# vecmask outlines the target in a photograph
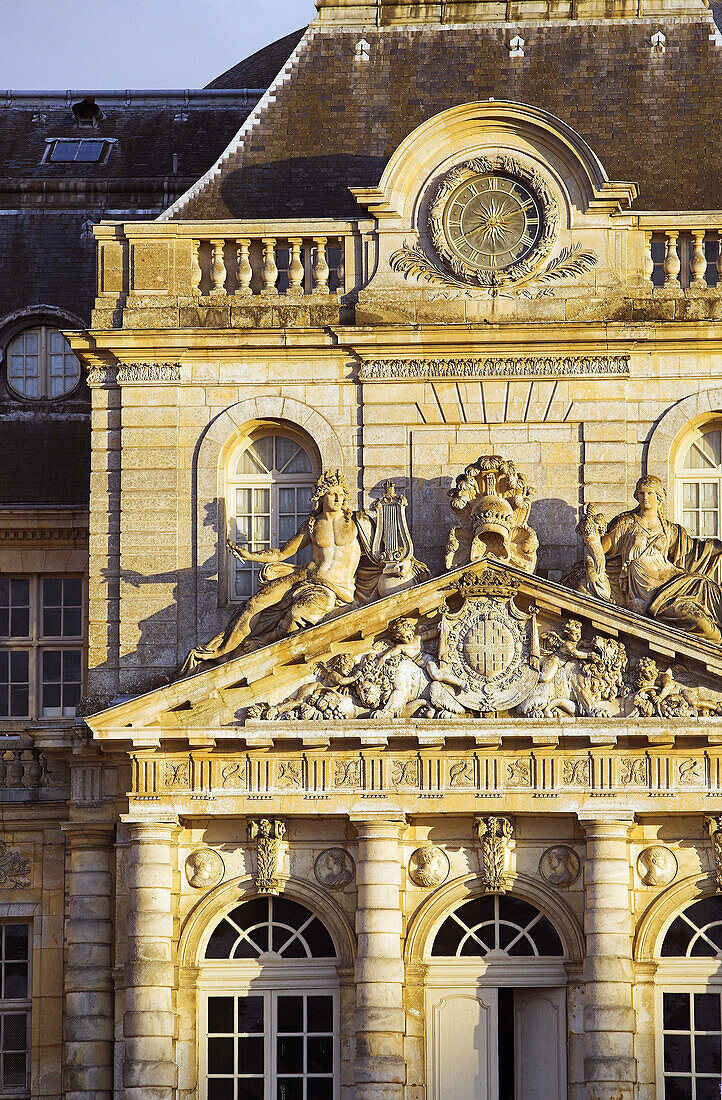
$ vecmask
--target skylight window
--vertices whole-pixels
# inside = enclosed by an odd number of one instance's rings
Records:
[[[83,162],[98,162],[102,159],[107,147],[107,141],[103,139],[49,139],[49,150],[44,159],[56,163]]]

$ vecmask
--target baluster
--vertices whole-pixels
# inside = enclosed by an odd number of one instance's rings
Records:
[[[644,263],[644,271],[645,281],[650,282],[652,281],[654,266],[652,251],[652,239],[653,233],[650,231],[644,233],[645,244]]]
[[[681,268],[681,263],[677,247],[677,243],[679,235],[678,231],[666,231],[666,252],[663,267],[665,275],[665,280],[664,287],[670,289],[680,289],[680,284],[679,276]]]
[[[200,286],[202,278],[202,271],[199,258],[200,240],[191,240],[192,249],[191,270],[191,293],[195,296],[200,296],[201,292]]]
[[[0,788],[5,788],[7,779],[7,766],[5,754],[5,750],[0,748]]]
[[[276,263],[275,256],[276,238],[263,238],[262,241],[264,248],[263,256],[262,279],[262,295],[267,296],[273,296],[277,295],[276,283],[278,278],[278,269]]]
[[[718,276],[718,287],[722,287],[722,228],[718,232],[718,257],[716,263],[716,268]]]
[[[250,238],[241,238],[236,241],[238,246],[237,255],[237,271],[236,276],[238,287],[235,292],[236,296],[248,297],[252,295],[251,284],[253,274],[252,267],[250,262],[249,253],[251,242]]]
[[[36,789],[41,786],[44,770],[40,752],[36,749],[32,747],[32,761],[28,770],[29,787]]]
[[[326,253],[327,237],[313,237],[316,250],[315,261],[312,269],[313,277],[313,293],[325,294],[329,292],[328,284],[329,270]]]
[[[9,769],[10,787],[20,787],[23,785],[24,765],[22,760],[23,748],[17,748],[12,750],[13,754],[13,758]]]
[[[210,292],[211,296],[223,296],[225,293],[226,270],[224,260],[224,239],[213,239],[211,243],[213,250],[211,266],[211,288]]]
[[[693,244],[693,255],[690,264],[690,269],[692,277],[690,286],[697,289],[706,289],[707,284],[705,277],[707,264],[704,247],[705,231],[692,230]]]
[[[294,297],[299,297],[303,295],[303,291],[304,267],[301,258],[301,250],[303,243],[302,238],[289,238],[290,252],[290,259],[288,272],[289,282],[288,295]]]
[[[338,282],[338,292],[343,293],[345,292],[345,239],[341,236],[338,240],[339,248],[339,263],[336,271]]]

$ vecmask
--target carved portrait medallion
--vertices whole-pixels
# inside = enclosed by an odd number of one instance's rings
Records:
[[[315,876],[319,883],[329,889],[333,890],[342,889],[354,878],[355,868],[354,860],[344,848],[332,847],[321,852],[315,860],[314,869]]]
[[[426,845],[415,850],[412,854],[409,861],[409,876],[416,885],[425,888],[435,888],[442,884],[448,876],[450,868],[448,856],[442,849],[435,845]]]
[[[678,866],[677,860],[673,852],[666,846],[655,844],[644,849],[639,855],[637,861],[637,869],[640,879],[645,885],[655,887],[665,886],[671,883],[677,874]]]
[[[578,878],[581,871],[581,861],[574,849],[566,845],[557,845],[547,849],[541,856],[539,864],[539,873],[544,880],[551,885],[563,888],[569,888]]]
[[[189,885],[197,889],[208,889],[214,887],[222,880],[225,870],[223,859],[217,852],[208,848],[202,848],[190,853],[185,862],[185,873]]]
[[[545,181],[535,168],[510,155],[501,155],[491,158],[478,156],[455,167],[442,179],[430,208],[429,225],[434,246],[438,254],[461,279],[484,286],[523,279],[536,270],[551,250],[558,222],[557,204]]]

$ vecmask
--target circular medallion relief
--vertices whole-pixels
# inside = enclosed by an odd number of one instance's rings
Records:
[[[187,880],[192,887],[199,889],[206,889],[216,886],[222,879],[225,871],[225,867],[221,856],[216,852],[207,848],[203,848],[190,853],[185,862],[185,871]]]
[[[637,869],[640,879],[645,885],[654,887],[665,886],[672,882],[677,873],[678,867],[677,859],[672,851],[663,845],[651,845],[643,850],[639,855],[637,861]]]
[[[429,888],[434,888],[442,884],[448,876],[450,868],[448,856],[442,849],[434,845],[427,845],[415,850],[409,860],[409,875],[413,882],[420,887]]]
[[[468,161],[449,172],[440,185],[430,209],[429,224],[435,248],[456,274],[469,281],[489,286],[523,279],[535,270],[551,249],[558,221],[557,205],[545,181],[535,169],[510,156],[501,155],[494,158],[479,157]]]
[[[581,861],[574,849],[565,845],[556,845],[548,849],[542,854],[539,865],[539,871],[542,878],[551,885],[566,888],[572,885],[579,877],[581,870]]]
[[[336,847],[326,849],[319,854],[315,861],[314,870],[316,879],[323,885],[329,889],[340,889],[346,886],[353,878],[355,871],[355,866],[352,856],[344,849]]]

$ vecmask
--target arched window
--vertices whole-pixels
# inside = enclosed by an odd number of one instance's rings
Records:
[[[492,952],[509,956],[559,957],[564,954],[560,938],[549,919],[532,905],[521,899],[504,895],[488,895],[466,902],[448,916],[437,932],[431,951],[432,956],[459,957],[483,957]]]
[[[80,379],[80,364],[61,332],[50,326],[43,325],[23,330],[10,343],[7,350],[7,376],[9,387],[19,396],[32,399],[61,397],[69,393],[77,386]]]
[[[208,939],[201,968],[201,1079],[203,1100],[339,1100],[339,986],[337,973],[338,955],[332,938],[322,921],[305,906],[285,897],[259,897],[238,905],[218,922]]]
[[[266,426],[245,438],[231,454],[228,469],[228,491],[229,533],[232,541],[254,551],[282,545],[294,535],[310,511],[310,498],[319,472],[318,465],[312,456],[310,443],[299,433]],[[243,563],[232,557],[228,591],[232,600],[245,600],[257,590],[257,574],[263,566],[256,563]],[[300,564],[309,560],[310,552],[308,548],[292,559],[292,563]]]
[[[694,429],[684,442],[679,454],[676,475],[677,494],[676,511],[680,522],[693,535],[699,537],[719,536],[721,528],[720,519],[720,507],[722,503],[722,422],[715,421]]]
[[[657,980],[660,987],[659,1017],[661,1021],[658,1074],[661,1085],[660,1100],[710,1100],[719,1098],[722,1075],[722,918],[722,897],[715,895],[692,903],[673,919],[662,940]]]

